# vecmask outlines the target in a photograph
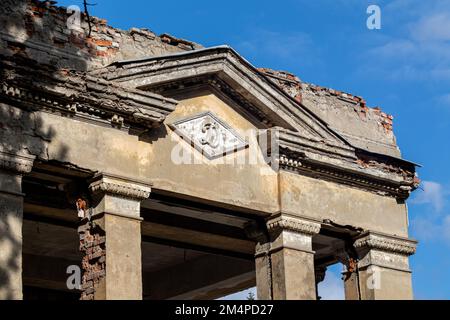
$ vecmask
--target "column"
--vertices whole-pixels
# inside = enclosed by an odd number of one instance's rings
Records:
[[[360,299],[359,277],[358,272],[350,272],[346,271],[342,273],[343,277],[344,285],[345,296],[345,300],[360,300]]]
[[[247,224],[244,229],[248,238],[252,239],[256,242],[255,251],[255,266],[256,278],[257,300],[272,300],[271,271],[271,266],[269,251],[270,253],[270,242],[266,225],[259,225],[255,222],[252,222]]]
[[[345,286],[346,298],[351,299],[358,297],[363,300],[376,300],[413,299],[411,272],[409,268],[409,260],[408,256],[414,254],[417,242],[411,239],[392,236],[374,232],[366,232],[355,240],[354,245],[357,251],[359,260],[357,266],[357,271],[348,277]]]
[[[28,156],[22,156],[0,152],[0,300],[20,300],[23,298],[22,291],[22,234],[23,212],[24,195],[22,192],[22,175],[31,171],[34,159],[34,157]]]
[[[316,291],[314,267],[314,253],[312,250],[312,236],[318,233],[320,229],[320,223],[291,215],[284,214],[280,214],[270,218],[267,222],[268,242],[264,242],[258,243],[255,257],[257,285],[258,287],[258,299],[291,300],[310,299],[312,300],[316,299]]]
[[[80,238],[80,248],[85,254],[82,263],[84,272],[82,282],[83,293],[81,299],[90,300],[142,300],[142,294],[141,229],[140,202],[150,196],[150,186],[111,175],[101,174],[92,181],[89,188],[93,195],[92,218],[89,220],[89,212],[79,228]]]

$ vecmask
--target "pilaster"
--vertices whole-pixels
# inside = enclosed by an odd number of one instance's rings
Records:
[[[31,171],[34,159],[34,156],[27,156],[11,154],[4,152],[0,152],[0,300],[20,300],[23,298],[22,287],[22,235],[23,213],[24,194],[22,192],[22,176]]]
[[[80,237],[80,249],[84,252],[83,265],[84,273],[82,281],[82,299],[88,300],[92,299],[97,300],[138,300],[142,299],[142,279],[140,202],[150,196],[151,187],[145,184],[105,174],[101,174],[92,181],[89,187],[94,200],[91,211],[83,220],[79,229]]]
[[[355,240],[354,245],[357,251],[359,257],[357,275],[353,275],[349,277],[345,284],[346,290],[346,298],[353,299],[358,295],[362,300],[395,299],[413,299],[413,294],[411,276],[411,271],[409,267],[409,256],[415,253],[417,241],[411,239],[398,237],[374,232],[367,232]],[[355,294],[355,290],[359,290],[359,294]]]
[[[291,215],[283,214],[279,214],[272,217],[266,223],[267,233],[266,241],[257,243],[255,259],[256,259],[256,270],[258,293],[258,299],[290,300],[307,299],[316,299],[316,290],[314,268],[314,253],[312,250],[312,237],[320,231],[320,223]]]

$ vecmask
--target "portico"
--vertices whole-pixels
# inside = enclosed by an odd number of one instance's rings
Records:
[[[2,59],[2,68],[11,72],[2,76],[0,131],[0,299],[214,299],[257,285],[258,299],[317,299],[317,284],[323,280],[328,266],[341,262],[346,268],[343,277],[346,299],[412,299],[413,295],[408,257],[415,252],[416,242],[408,237],[408,216],[405,201],[418,185],[414,164],[402,158],[385,124],[375,130],[379,119],[369,111],[347,112],[347,108],[361,108],[356,99],[303,89],[301,97],[290,92],[301,85],[292,79],[255,68],[229,46],[220,46],[118,61],[91,70],[68,72],[37,67],[29,60]],[[82,276],[79,290],[70,290],[66,284],[68,266],[79,266]],[[341,119],[338,112],[323,113],[324,105],[347,113]],[[378,140],[367,137],[365,128],[380,136]],[[369,114],[377,120],[367,120],[361,113]],[[353,121],[351,130],[346,127],[346,119]]]

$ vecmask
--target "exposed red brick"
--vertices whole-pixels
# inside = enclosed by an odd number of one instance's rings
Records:
[[[82,259],[82,266],[83,272],[81,288],[82,289],[81,300],[93,300],[94,298],[95,291],[98,285],[106,275],[106,239],[105,232],[97,225],[93,222],[84,219],[78,229],[80,241],[79,249],[84,255]]]
[[[107,51],[96,51],[96,56],[100,57],[104,57],[108,56],[108,55]]]
[[[84,34],[72,32],[69,36],[69,42],[81,49],[85,48],[87,42],[85,36],[84,38]]]
[[[106,47],[112,46],[112,41],[107,40],[97,39],[98,40],[94,40],[95,44],[99,46]]]

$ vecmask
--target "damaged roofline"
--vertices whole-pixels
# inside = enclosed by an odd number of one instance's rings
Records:
[[[404,164],[420,168],[424,167],[420,164],[418,164],[408,160],[385,154],[378,153],[369,151],[365,149],[357,148],[355,146],[355,150],[359,152],[365,153],[365,154],[374,156],[375,157],[384,157],[390,160],[397,161]]]
[[[189,51],[185,51],[172,53],[167,54],[136,59],[129,59],[116,61],[105,67],[111,66],[128,64],[129,63],[136,63],[162,59],[163,58],[176,58],[189,55],[206,52],[220,50],[230,51],[232,52],[254,68],[254,66],[239,54],[231,47],[227,45],[221,45],[199,49]]]

